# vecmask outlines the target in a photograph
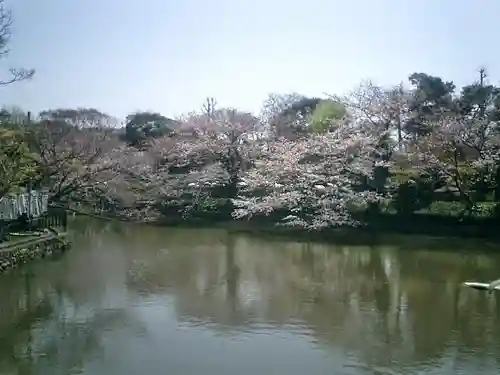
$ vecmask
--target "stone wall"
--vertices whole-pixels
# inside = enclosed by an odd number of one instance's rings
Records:
[[[64,252],[68,248],[68,243],[63,236],[51,236],[35,239],[32,241],[4,248],[0,250],[0,273],[6,270],[26,263],[35,259],[38,259]]]

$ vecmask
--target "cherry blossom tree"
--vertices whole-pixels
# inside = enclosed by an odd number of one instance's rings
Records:
[[[209,105],[204,107],[204,113],[190,115],[184,122],[182,128],[193,135],[175,147],[182,147],[185,157],[191,160],[205,160],[205,165],[213,164],[217,168],[212,168],[214,172],[219,168],[227,177],[225,184],[227,196],[231,198],[237,195],[239,182],[243,173],[250,167],[258,145],[262,142],[262,128],[258,119],[250,113],[240,111],[230,108],[215,108],[215,103],[208,101]]]
[[[133,147],[123,147],[112,152],[111,158],[117,162],[113,171],[114,176],[107,181],[106,188],[101,194],[108,197],[115,209],[115,213],[126,217],[144,221],[153,220],[157,218],[162,214],[170,216],[185,216],[194,210],[205,198],[209,197],[214,187],[221,186],[228,182],[228,177],[220,163],[216,160],[207,144],[197,139],[188,139],[180,137],[164,137],[151,140],[149,149],[139,150]]]
[[[113,149],[107,156],[107,160],[113,160],[112,167],[105,171],[105,182],[100,185],[97,192],[102,210],[124,218],[146,221],[157,218],[160,214],[154,208],[166,189],[167,171],[156,168],[156,158],[149,150],[139,150],[133,147],[123,146]]]
[[[77,128],[64,122],[43,121],[39,123],[30,125],[27,129],[26,138],[31,151],[34,155],[38,178],[35,182],[42,188],[49,191],[51,201],[60,201],[70,198],[81,198],[90,191],[106,181],[109,176],[108,172],[112,170],[117,161],[108,155],[114,148],[119,147],[119,140],[113,138],[109,129],[94,128],[90,129]]]
[[[217,191],[220,198],[236,197],[241,177],[250,166],[255,146],[259,142],[258,121],[253,115],[232,109],[215,109],[215,100],[208,100],[201,112],[188,115],[183,118],[175,134],[151,139],[147,148],[140,151],[126,147],[117,151],[113,158],[118,161],[120,167],[116,176],[108,182],[109,195],[124,209],[129,209],[137,214],[138,208],[148,207],[149,214],[153,214],[151,208],[157,208],[169,214],[178,214],[187,215]]]
[[[365,177],[371,178],[374,162],[373,155],[378,140],[362,130],[353,128],[352,126],[342,125],[335,130],[321,135],[313,135],[294,141],[282,139],[262,147],[262,153],[254,168],[247,172],[243,181],[251,194],[247,196],[241,195],[233,201],[237,208],[233,216],[238,219],[262,215],[269,215],[274,212],[288,212],[286,216],[281,219],[280,224],[295,226],[313,229],[360,224],[352,215],[353,209],[366,206],[367,202],[379,201],[384,195],[373,191],[358,189],[360,178]]]
[[[396,145],[400,151],[404,148],[406,138],[405,125],[408,120],[410,115],[409,104],[411,97],[411,93],[403,88],[403,84],[388,88],[378,86],[373,83],[368,81],[361,84],[357,89],[340,99],[348,109],[349,113],[359,126],[372,131],[376,134],[387,132],[393,136],[397,141]]]
[[[441,119],[433,124],[431,132],[419,140],[408,154],[408,158],[413,166],[423,171],[433,170],[440,174],[445,181],[447,185],[458,192],[460,200],[464,206],[464,214],[471,214],[480,196],[478,189],[481,185],[493,191],[496,187],[495,175],[500,163],[500,129],[497,123],[484,119],[473,119],[462,116],[455,116]]]

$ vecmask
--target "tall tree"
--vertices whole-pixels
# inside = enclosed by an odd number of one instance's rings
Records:
[[[204,153],[212,156],[213,160],[220,165],[222,169],[228,176],[226,187],[228,196],[232,197],[236,196],[242,173],[248,168],[251,158],[253,147],[258,141],[259,119],[250,113],[241,111],[231,108],[215,108],[213,105],[209,107],[204,107],[205,113],[191,116],[183,126],[187,129],[191,128],[195,136],[191,141],[204,146]]]
[[[309,128],[309,132],[316,133],[323,133],[338,126],[338,121],[342,119],[347,114],[346,107],[339,101],[328,99],[326,100],[322,100],[317,104],[312,112],[310,120]]]
[[[299,135],[307,133],[307,128],[309,124],[310,117],[316,106],[321,100],[320,98],[308,97],[297,93],[283,94],[272,93],[268,97],[264,103],[261,115],[261,120],[268,125],[269,129],[275,136],[293,139]]]
[[[0,111],[0,124],[6,126],[16,127],[20,125],[26,124],[30,115],[21,108],[17,106],[4,106]]]
[[[448,114],[453,115],[456,111],[455,102],[453,96],[456,87],[452,81],[446,82],[441,78],[424,73],[414,73],[409,76],[409,81],[413,87],[412,98],[409,103],[409,108],[411,112],[411,116],[406,123],[406,131],[416,137],[427,134],[432,130],[429,127],[432,122],[437,120]]]
[[[26,143],[24,141],[22,133],[15,130],[0,128],[0,199],[4,196],[24,186],[27,178],[33,175],[35,165]]]
[[[404,126],[409,117],[410,111],[409,106],[409,102],[411,98],[411,93],[404,89],[402,84],[392,87],[386,88],[378,86],[371,82],[364,82],[359,87],[344,98],[344,103],[348,111],[352,121],[358,126],[366,130],[370,129],[373,134],[380,135],[386,134],[391,137],[396,135],[398,148],[402,150],[404,146],[405,130]]]
[[[179,123],[156,112],[137,112],[127,116],[126,120],[125,135],[125,139],[130,145],[137,146],[141,144],[148,139],[161,137],[165,135],[172,134],[178,127]]]
[[[116,159],[110,156],[115,149],[119,148],[120,143],[117,137],[112,137],[107,129],[101,128],[83,128],[72,126],[63,121],[54,121],[44,120],[33,124],[26,130],[26,140],[34,157],[37,171],[37,177],[36,185],[49,191],[51,201],[60,201],[70,199],[82,199],[92,191],[111,178],[109,174],[116,164]]]
[[[475,82],[462,88],[458,102],[458,106],[461,114],[469,117],[472,119],[479,119],[493,121],[500,121],[500,88],[487,83],[487,74],[485,69],[479,69],[479,79]]]
[[[499,123],[500,119],[500,88],[488,83],[486,70],[482,67],[479,71],[479,79],[475,82],[462,88],[461,94],[457,101],[462,119],[466,122],[466,126],[469,131],[474,130],[474,137],[464,144],[460,151],[465,154],[470,158],[479,157],[479,163],[476,163],[474,170],[479,174],[476,180],[480,183],[475,185],[475,189],[485,192],[493,191],[496,202],[500,202],[500,127]]]

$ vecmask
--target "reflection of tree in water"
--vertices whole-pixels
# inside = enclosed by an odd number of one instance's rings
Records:
[[[205,237],[202,232],[195,236],[177,235],[181,233],[191,233],[182,231],[168,236],[155,246],[142,247],[140,251],[136,249],[130,259],[130,265],[127,277],[127,284],[129,288],[141,294],[162,293],[175,293],[177,310],[193,312],[188,316],[182,313],[180,319],[211,321],[235,327],[245,323],[243,317],[239,311],[238,292],[238,286],[240,275],[240,269],[235,258],[235,239],[221,231],[208,231]]]
[[[63,365],[72,361],[78,363],[99,354],[103,331],[125,327],[125,322],[141,329],[120,303],[121,294],[156,297],[171,296],[180,321],[184,324],[200,324],[227,334],[238,334],[243,330],[250,332],[263,329],[287,330],[309,335],[325,347],[336,347],[355,355],[370,367],[384,367],[395,359],[402,366],[440,360],[451,347],[460,350],[498,350],[500,343],[500,327],[497,318],[495,299],[473,290],[465,290],[458,284],[467,279],[495,279],[500,265],[499,258],[455,250],[454,252],[399,249],[395,246],[375,247],[333,246],[264,240],[228,234],[224,231],[159,228],[109,224],[85,225],[86,230],[76,234],[75,249],[57,263],[45,263],[32,274],[27,292],[26,278],[9,276],[3,285],[0,279],[0,333],[7,332],[6,336],[0,335],[0,372],[14,364],[9,358],[17,358],[27,370],[31,363],[23,348],[32,347],[31,359],[44,350],[51,354],[43,361],[59,361]],[[24,328],[7,330],[1,322],[14,322]],[[40,341],[42,327],[53,334],[50,340]],[[99,305],[99,301],[116,301],[109,309]],[[90,306],[93,313],[82,318],[80,314]],[[22,321],[22,310],[30,311]],[[34,305],[26,309],[29,300]]]
[[[228,301],[230,301],[231,311],[236,312],[238,305],[238,283],[241,272],[240,268],[235,262],[235,237],[229,234],[227,238],[226,251],[226,273],[225,277],[226,281],[227,297]]]
[[[460,284],[465,280],[481,279],[492,273],[496,269],[500,269],[498,259],[488,258],[486,263],[484,257],[473,253],[465,254],[440,251],[426,251],[412,252],[410,257],[405,257],[402,251],[399,258],[400,272],[404,276],[401,281],[413,335],[413,344],[415,348],[415,360],[423,360],[446,350],[451,342],[467,348],[482,349],[490,347],[493,343],[500,344],[498,337],[492,340],[484,335],[485,330],[490,334],[495,331],[497,337],[500,332],[500,327],[496,318],[496,301],[483,293],[463,288]],[[478,317],[485,328],[474,327]]]
[[[132,316],[127,306],[111,300],[109,294],[115,295],[120,292],[120,275],[125,273],[123,269],[113,269],[120,266],[120,258],[113,248],[107,248],[109,254],[102,254],[103,248],[91,247],[84,251],[68,252],[64,258],[54,262],[48,261],[38,262],[0,276],[0,373],[37,374],[53,374],[56,367],[61,374],[77,372],[92,358],[101,354],[103,335],[111,332],[133,330],[143,335],[145,331],[141,323]],[[101,254],[99,262],[95,261],[96,254]],[[86,244],[93,244],[90,240]]]
[[[109,310],[101,311],[83,320],[74,320],[65,316],[58,316],[56,311],[50,311],[50,302],[44,302],[36,309],[41,313],[37,316],[31,315],[31,323],[24,326],[16,326],[9,336],[4,339],[5,345],[0,348],[2,355],[0,363],[0,372],[4,373],[17,369],[20,374],[43,374],[54,373],[53,369],[57,368],[60,374],[78,373],[90,359],[102,354],[102,335],[110,330],[129,329],[131,320],[124,310]]]
[[[49,373],[52,369],[57,368],[64,374],[81,371],[84,365],[91,359],[103,353],[102,338],[104,333],[119,330],[130,329],[132,320],[125,310],[112,309],[98,311],[84,318],[78,318],[67,316],[58,316],[46,321],[35,332],[35,341],[32,346],[32,351],[37,354],[36,362],[36,368],[39,373]]]
[[[469,254],[462,255],[458,252],[405,250],[394,247],[337,247],[306,244],[262,241],[240,236],[227,236],[218,232],[196,241],[186,232],[181,232],[184,239],[170,241],[167,235],[160,255],[157,246],[136,253],[142,263],[136,270],[142,277],[128,277],[129,287],[152,293],[172,293],[175,297],[175,305],[181,320],[207,324],[215,329],[224,331],[268,327],[312,330],[316,339],[354,353],[371,366],[385,366],[395,360],[402,365],[440,359],[450,345],[458,344],[471,349],[482,349],[493,343],[500,344],[500,328],[485,294],[463,289],[459,284],[466,279],[473,279],[493,272],[498,265],[488,257]],[[475,314],[483,318],[476,321]]]

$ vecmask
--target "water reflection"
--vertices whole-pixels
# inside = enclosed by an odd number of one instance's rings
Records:
[[[459,286],[464,279],[496,279],[500,268],[500,256],[481,251],[480,244],[463,243],[464,249],[426,248],[408,250],[405,246],[338,246],[267,240],[230,234],[221,230],[193,230],[127,226],[111,222],[87,222],[75,232],[74,250],[58,260],[34,264],[0,276],[0,374],[134,374],[138,373],[207,374],[253,374],[257,372],[283,374],[323,373],[350,374],[399,374],[416,373],[439,374],[492,374],[500,367],[500,326],[498,316],[498,295],[492,296]]]

